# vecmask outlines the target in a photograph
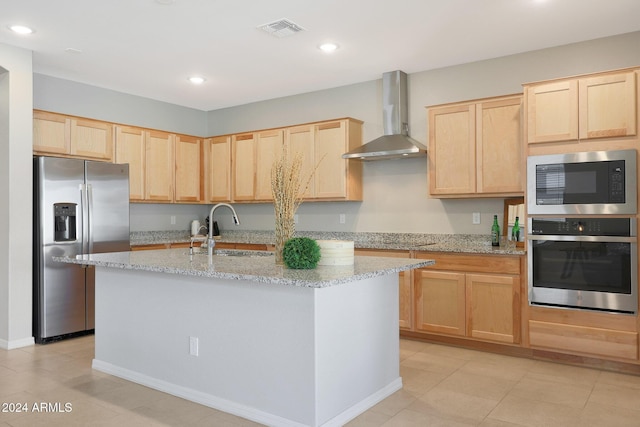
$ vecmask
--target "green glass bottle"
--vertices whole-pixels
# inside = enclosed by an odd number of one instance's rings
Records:
[[[497,215],[494,215],[493,226],[492,224],[491,233],[491,242],[492,246],[499,246],[500,230],[500,228],[498,222]]]
[[[517,242],[520,240],[520,234],[519,217],[516,216],[514,224],[512,228],[511,240]]]

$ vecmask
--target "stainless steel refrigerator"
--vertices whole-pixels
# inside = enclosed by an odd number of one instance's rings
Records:
[[[34,160],[33,271],[33,315],[33,333],[37,343],[43,343],[92,332],[94,328],[94,306],[95,272],[94,267],[90,267],[53,262],[52,256],[74,256],[79,254],[130,251],[129,224],[129,165],[71,159],[36,156]]]

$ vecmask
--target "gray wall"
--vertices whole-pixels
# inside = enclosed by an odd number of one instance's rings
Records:
[[[364,121],[363,133],[365,142],[382,134],[382,108],[381,79],[322,91],[287,97],[208,112],[203,112],[45,76],[34,75],[34,107],[47,110],[203,136],[219,135],[350,116]],[[304,203],[299,209],[298,230],[366,231],[487,234],[493,214],[502,217],[503,199],[443,200],[428,198],[426,159],[404,159],[364,163],[364,202]],[[440,69],[409,74],[409,118],[411,135],[422,143],[427,143],[427,106],[457,101],[522,92],[521,84],[526,82],[640,65],[640,31],[623,35]],[[188,229],[189,220],[197,217],[203,221],[209,210],[204,206],[132,205],[131,222],[133,231],[152,230]],[[273,229],[273,209],[269,204],[235,205],[242,222],[240,229]],[[233,227],[230,216],[221,210],[216,217],[223,229]],[[471,224],[471,212],[481,212],[481,225]],[[346,224],[339,224],[340,213],[346,214]],[[176,215],[176,225],[171,225],[169,218]]]
[[[303,204],[300,208],[298,230],[330,230],[488,234],[493,213],[502,218],[503,199],[443,200],[429,198],[428,193],[426,159],[403,159],[364,163],[364,201],[360,203]],[[410,74],[408,80],[410,133],[417,140],[427,144],[427,106],[451,102],[522,92],[522,83],[586,73],[640,65],[640,31],[623,35],[440,69]],[[365,121],[364,140],[369,141],[382,134],[381,80],[208,112],[208,134],[221,134],[349,116]],[[239,206],[238,215],[252,220],[243,222],[243,227],[270,229],[274,221],[268,210],[260,206]],[[472,212],[481,212],[481,225],[472,225]],[[339,213],[347,214],[347,224],[338,224]]]
[[[206,115],[204,111],[184,107],[75,82],[35,73],[33,77],[34,97],[34,108],[94,119],[191,135],[202,136],[206,135]]]

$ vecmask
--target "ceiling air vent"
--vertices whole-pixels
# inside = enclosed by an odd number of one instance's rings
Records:
[[[282,19],[258,26],[258,28],[276,37],[280,38],[290,36],[305,30],[304,28],[287,19]]]

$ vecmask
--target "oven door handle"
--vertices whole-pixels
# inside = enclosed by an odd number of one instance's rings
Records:
[[[629,236],[578,236],[556,235],[531,235],[531,234],[526,237],[530,240],[555,241],[566,241],[589,242],[610,242],[615,243],[619,242],[628,243],[637,243],[637,237],[635,236],[627,237]]]

